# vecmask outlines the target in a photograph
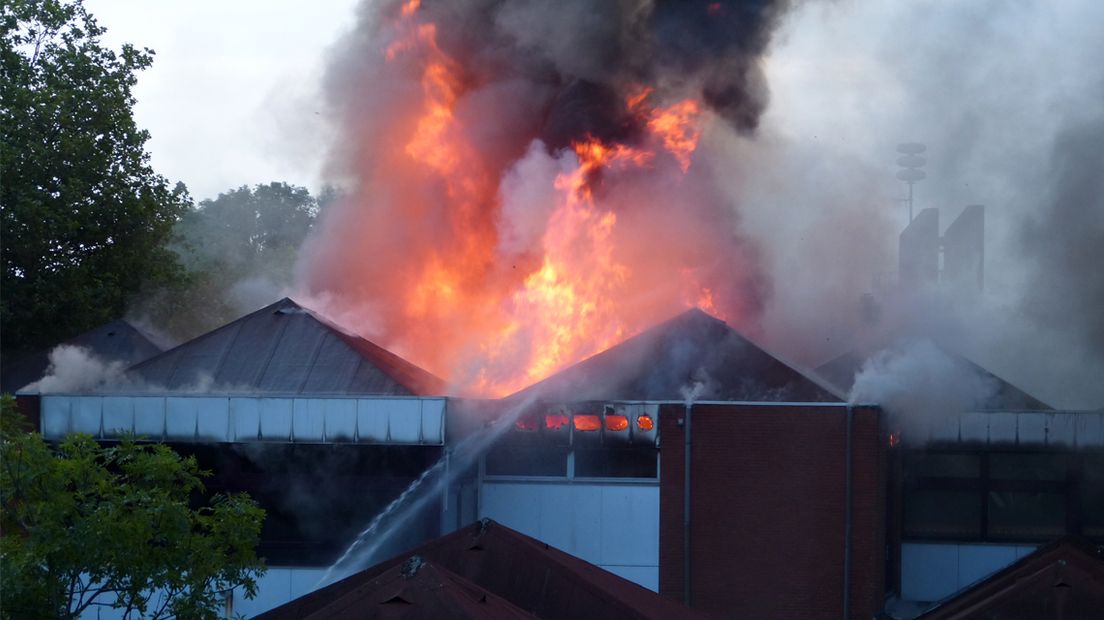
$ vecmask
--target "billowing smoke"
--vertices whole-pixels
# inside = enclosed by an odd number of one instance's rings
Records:
[[[1104,69],[1095,59],[1104,56],[1104,5],[1089,3],[949,3],[860,1],[841,3],[802,3],[788,14],[764,63],[772,98],[754,138],[720,134],[730,172],[724,187],[740,207],[742,230],[761,248],[762,267],[773,288],[761,319],[766,345],[812,367],[855,348],[866,354],[900,337],[930,338],[946,350],[961,354],[1053,406],[1079,408],[1104,406],[1104,316],[1099,254],[1104,238],[1104,193],[1101,188]],[[968,204],[986,204],[985,289],[979,296],[944,289],[909,290],[896,287],[897,236],[907,223],[906,187],[894,178],[897,143],[907,141],[927,143],[927,178],[915,185],[916,209],[939,208],[942,232]]]
[[[21,390],[27,392],[50,393],[78,391],[93,391],[108,386],[126,385],[127,380],[124,374],[126,363],[119,361],[107,361],[95,356],[88,348],[69,345],[59,345],[49,352],[49,366],[44,377],[26,386]]]
[[[48,354],[49,364],[42,378],[21,388],[20,392],[45,394],[58,393],[165,393],[166,387],[145,380],[136,374],[127,372],[129,362],[104,359],[86,347],[64,344],[53,348]],[[206,393],[217,391],[229,393],[247,391],[245,387],[216,385],[208,372],[201,372],[189,383],[172,391],[176,393]]]
[[[892,429],[904,432],[905,440],[915,440],[921,445],[926,441],[930,433],[962,413],[983,407],[997,392],[998,386],[992,378],[986,376],[960,359],[952,357],[929,341],[916,340],[899,343],[879,352],[867,360],[857,374],[850,396],[852,404],[880,404],[890,417]]]
[[[354,327],[438,374],[475,391],[498,395],[521,387],[695,304],[753,332],[770,289],[759,267],[759,248],[743,235],[736,209],[717,181],[731,173],[711,136],[716,133],[752,133],[768,100],[761,60],[789,3],[764,0],[706,2],[631,0],[604,3],[473,0],[458,2],[407,1],[362,4],[357,29],[341,44],[327,78],[327,90],[345,138],[336,148],[331,172],[351,188],[350,198],[326,214],[301,269],[308,296],[328,301],[327,315],[357,315]]]

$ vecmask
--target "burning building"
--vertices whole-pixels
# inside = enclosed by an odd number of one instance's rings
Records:
[[[738,616],[779,614],[873,616],[889,595],[893,611],[940,600],[1056,536],[1071,534],[1099,540],[1104,482],[1098,466],[1104,451],[1104,413],[994,409],[945,416],[924,436],[895,440],[896,423],[875,405],[851,405],[830,385],[772,356],[717,319],[697,310],[684,313],[501,400],[454,397],[441,380],[287,298],[131,367],[126,389],[22,396],[22,404],[35,410],[47,439],[82,431],[108,442],[127,432],[175,446],[215,472],[208,486],[215,490],[249,490],[269,512],[260,550],[271,566],[257,601],[234,600],[237,612],[257,613],[482,518],[489,518],[632,582],[703,611]],[[765,595],[778,582],[787,582],[788,596]],[[462,576],[463,566],[445,566]]]
[[[485,577],[511,571],[509,548],[541,568],[562,587],[599,609],[663,612],[680,607],[736,617],[907,617],[1064,534],[1104,541],[1104,413],[1055,410],[962,357],[936,352],[942,367],[921,389],[895,394],[851,390],[881,346],[857,349],[811,372],[756,345],[771,284],[761,254],[723,188],[727,170],[710,133],[754,131],[767,98],[760,62],[787,2],[437,2],[408,0],[375,3],[337,50],[327,81],[330,107],[343,125],[333,173],[348,180],[349,196],[326,212],[302,256],[299,303],[287,298],[131,367],[124,388],[22,396],[50,440],[76,430],[110,442],[127,432],[172,444],[215,472],[209,488],[248,491],[269,511],[260,551],[272,567],[255,602],[234,598],[235,612],[257,613],[309,594],[289,609],[347,612],[382,595],[435,610],[469,602],[455,592],[475,593],[503,615],[526,612],[553,618],[571,612],[531,574],[513,585]],[[901,237],[900,282],[923,287],[943,279],[971,289],[984,283],[983,210],[973,208],[939,241],[938,212],[923,211]],[[940,399],[961,378],[993,389],[990,399]],[[919,425],[895,409],[930,400]],[[481,518],[503,525],[472,535]]]

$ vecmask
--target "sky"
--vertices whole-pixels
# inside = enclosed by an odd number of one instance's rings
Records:
[[[855,301],[879,274],[895,270],[897,235],[908,219],[900,201],[905,186],[894,179],[896,144],[907,140],[927,143],[927,179],[916,186],[917,208],[938,207],[943,229],[969,204],[986,204],[986,290],[984,303],[957,307],[944,331],[977,361],[1058,404],[1072,406],[1104,402],[1104,387],[1097,386],[1087,398],[1062,401],[1065,395],[1096,384],[1104,372],[1104,295],[1098,266],[1104,211],[1091,169],[1102,150],[1092,135],[1104,126],[1104,68],[1104,3],[1093,0],[974,0],[966,2],[927,0],[798,1],[777,30],[762,64],[771,99],[755,135],[712,135],[711,152],[729,152],[731,193],[740,206],[743,230],[762,244],[774,291],[763,322],[769,341],[780,349],[821,338],[825,345],[818,354],[840,353],[826,318],[854,314]],[[111,47],[126,42],[156,50],[154,65],[138,76],[136,122],[152,134],[148,146],[155,170],[172,181],[184,181],[197,201],[242,185],[281,180],[319,190],[336,138],[321,81],[356,24],[358,1],[338,0],[310,4],[286,0],[159,2],[86,0],[86,6],[108,30],[105,40]],[[930,309],[919,303],[903,312],[922,323]],[[946,315],[945,308],[930,308],[932,315]]]
[[[147,146],[155,170],[172,181],[183,181],[196,200],[214,198],[219,193],[235,187],[273,181],[284,181],[317,190],[329,130],[317,109],[319,81],[329,47],[352,25],[356,2],[352,0],[330,0],[314,3],[289,0],[201,0],[169,2],[136,2],[129,0],[86,0],[85,5],[107,31],[103,41],[116,50],[123,42],[155,50],[154,66],[141,73],[135,88],[137,124],[152,134]]]

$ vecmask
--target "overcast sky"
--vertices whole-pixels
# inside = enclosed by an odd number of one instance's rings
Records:
[[[156,51],[153,67],[141,73],[135,91],[138,101],[135,112],[138,125],[152,133],[148,146],[155,170],[173,181],[184,181],[197,201],[237,186],[272,181],[286,181],[316,189],[319,170],[324,157],[325,125],[317,111],[317,86],[328,49],[353,22],[355,0],[330,0],[314,3],[291,0],[193,0],[186,2],[135,2],[131,0],[86,0],[85,5],[108,31],[104,41],[116,50],[124,42]]]

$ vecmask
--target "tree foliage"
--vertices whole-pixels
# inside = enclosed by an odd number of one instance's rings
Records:
[[[0,313],[6,353],[43,348],[122,315],[133,294],[151,282],[171,282],[181,274],[174,255],[164,246],[174,224],[191,202],[182,184],[174,187],[151,169],[145,146],[149,134],[137,128],[132,113],[137,72],[151,65],[153,51],[126,45],[117,53],[101,45],[103,30],[78,0],[11,0],[0,5],[0,231],[3,235]]]
[[[306,188],[279,182],[251,186],[243,186],[221,193],[214,199],[204,200],[184,214],[175,228],[170,246],[178,255],[188,274],[184,285],[153,292],[141,310],[171,335],[183,339],[196,336],[276,299],[282,289],[291,286],[299,251],[319,212],[336,197],[336,191],[328,189],[315,198]]]
[[[214,496],[209,504],[195,509],[193,500],[203,493],[202,472],[193,457],[183,458],[166,446],[125,441],[105,448],[86,435],[72,435],[52,449],[41,437],[14,426],[11,396],[4,396],[0,458],[0,556],[4,617],[35,618],[73,618],[98,605],[123,610],[124,617],[217,618],[223,592],[241,586],[250,597],[256,592],[256,579],[265,569],[254,553],[265,513],[245,495]]]

